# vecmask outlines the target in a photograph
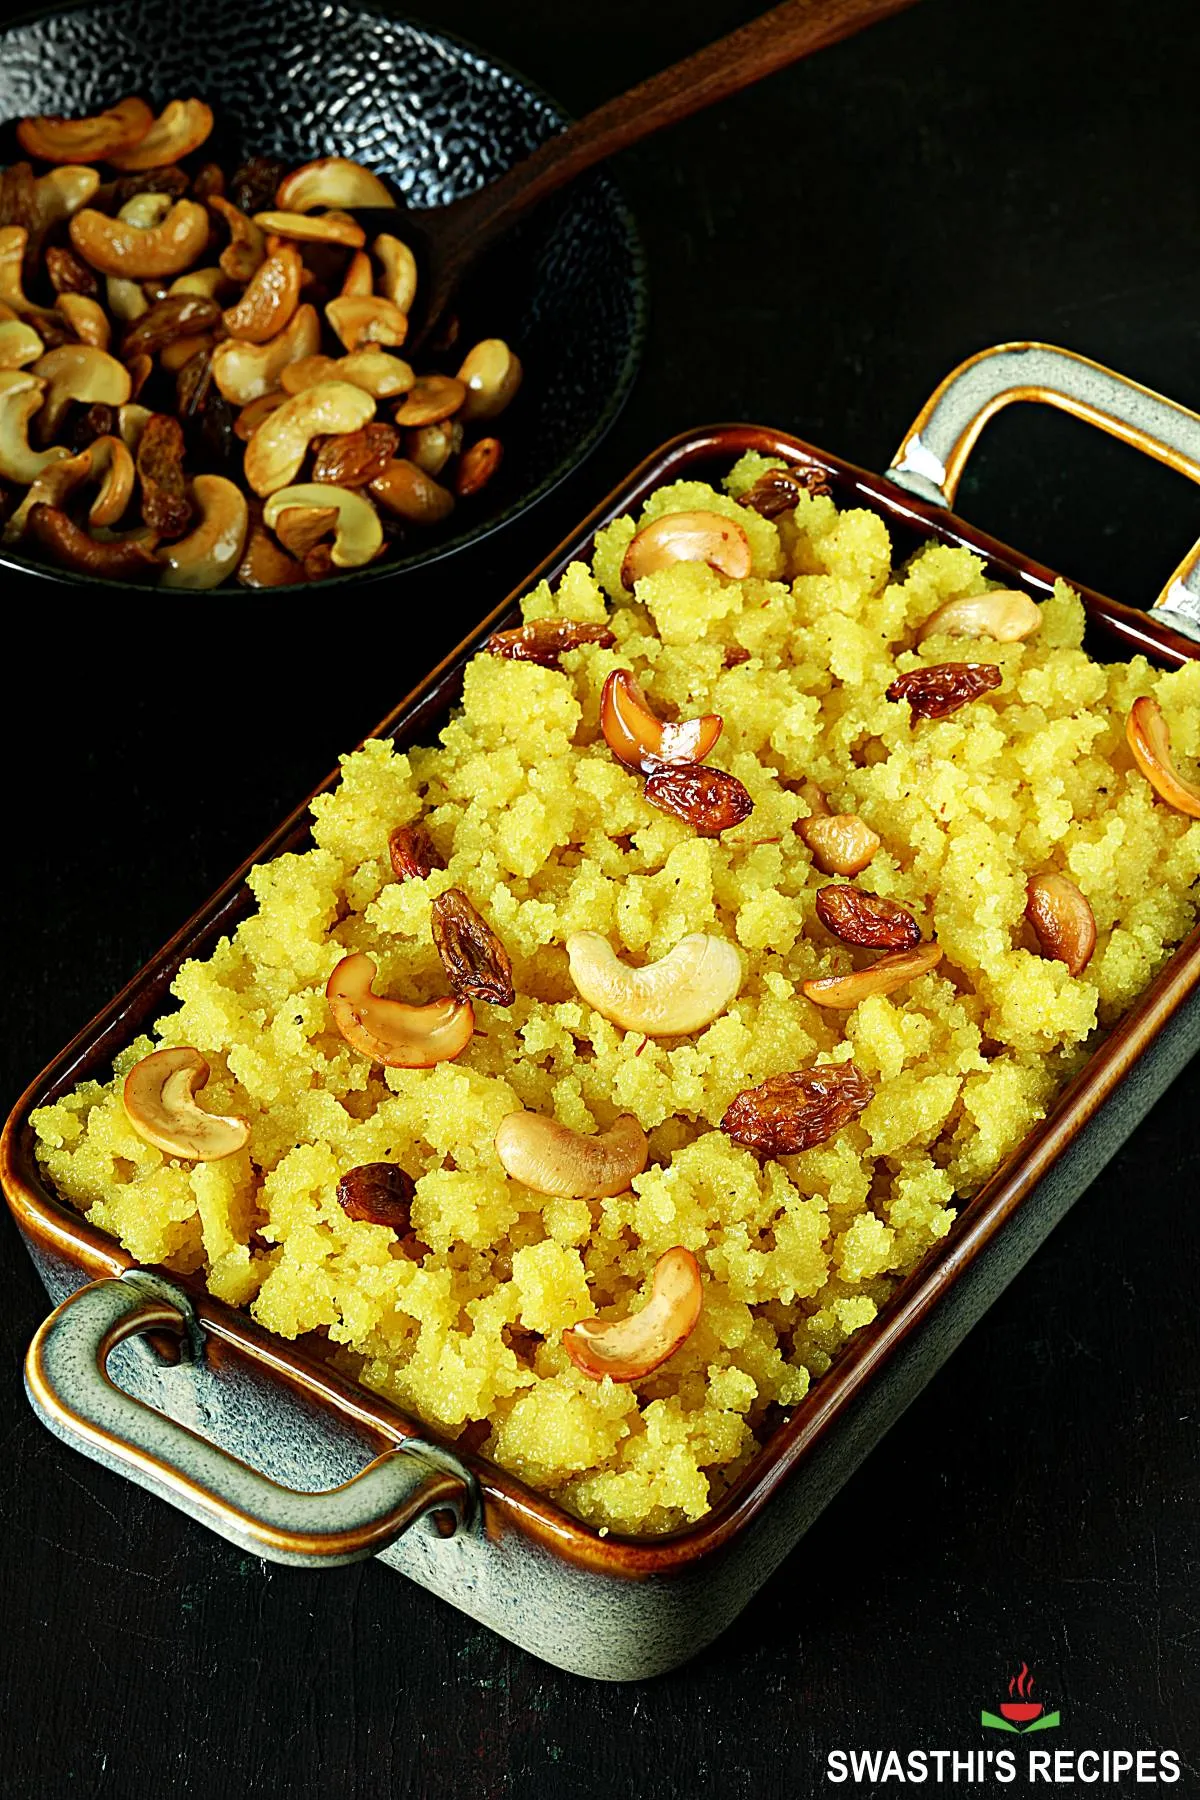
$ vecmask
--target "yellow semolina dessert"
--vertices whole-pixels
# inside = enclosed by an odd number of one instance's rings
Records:
[[[541,663],[483,651],[467,666],[463,699],[435,746],[401,754],[379,740],[344,758],[339,786],[313,803],[313,847],[253,870],[254,913],[206,959],[185,964],[173,986],[179,1005],[117,1059],[112,1081],[86,1084],[34,1115],[42,1164],[59,1192],[143,1262],[188,1273],[286,1339],[313,1334],[337,1366],[452,1440],[460,1438],[597,1527],[653,1534],[699,1519],[922,1256],[954,1227],[955,1210],[1010,1154],[1195,922],[1200,824],[1145,775],[1126,738],[1135,701],[1153,710],[1181,771],[1200,756],[1200,664],[1160,673],[1141,658],[1104,665],[1083,651],[1080,601],[1061,582],[1024,635],[947,636],[997,612],[957,604],[995,591],[978,557],[934,544],[897,568],[882,520],[799,486],[783,509],[752,504],[779,479],[750,454],[717,490],[691,481],[667,487],[600,534],[593,559],[525,599],[524,619],[592,626],[589,640]],[[349,954],[371,958],[375,994],[421,1006],[448,994],[448,969],[432,935],[437,900],[451,889],[466,896],[512,962],[513,1003],[477,1001],[466,1047],[428,1067],[387,1067],[341,1033],[326,987]],[[602,693],[615,670],[629,670],[661,720],[722,720],[716,744],[676,734],[747,792],[748,815],[709,832],[651,800],[647,773],[618,760],[600,727]],[[681,1032],[636,1029],[583,998],[566,945],[604,938],[626,983],[693,934],[708,934],[733,988],[714,1017]],[[188,1161],[148,1143],[122,1103],[126,1073],[161,1046],[194,1046],[211,1070],[199,1106],[246,1121],[249,1141],[218,1160]],[[646,1137],[645,1166],[609,1194],[536,1191],[501,1158],[502,1125],[523,1110],[570,1145],[617,1127]],[[739,1094],[793,1071],[842,1076],[852,1064],[859,1099],[822,1139],[795,1151],[730,1129]],[[645,1372],[580,1354],[597,1324],[637,1319],[669,1252],[700,1278],[682,1340]],[[868,896],[869,915],[915,921],[917,970],[894,985],[870,971],[906,950],[843,941],[817,897],[838,885]],[[911,671],[968,661],[993,682],[940,718],[887,690]],[[353,1216],[338,1188],[351,1169],[398,1164],[408,1210],[391,1225]],[[1026,917],[1031,879],[1065,892],[1087,929],[1060,939]],[[813,819],[850,818],[870,857],[855,873],[832,873]],[[743,577],[685,556],[696,513],[744,552]],[[398,879],[388,839],[420,823],[441,866]],[[804,985],[860,971],[869,976],[834,1006],[812,1000]],[[668,514],[686,515],[661,561],[634,534]]]

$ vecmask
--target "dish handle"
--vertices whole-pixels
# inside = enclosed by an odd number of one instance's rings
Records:
[[[164,1498],[245,1550],[273,1561],[314,1568],[356,1561],[382,1551],[419,1519],[433,1512],[451,1515],[454,1530],[467,1526],[476,1511],[477,1487],[470,1470],[448,1450],[412,1439],[378,1456],[348,1482],[327,1491],[307,1492],[283,1487],[173,1419],[133,1398],[115,1385],[106,1368],[109,1355],[123,1341],[151,1331],[168,1331],[180,1340],[181,1361],[192,1362],[203,1356],[203,1329],[186,1294],[158,1276],[135,1270],[121,1277],[97,1280],[75,1291],[49,1317],[34,1336],[25,1361],[26,1389],[35,1411],[50,1430],[78,1450]]]
[[[923,500],[945,508],[952,507],[965,464],[986,422],[1014,401],[1039,401],[1081,418],[1200,483],[1200,416],[1167,398],[1076,353],[1049,344],[1017,342],[987,348],[957,367],[937,388],[905,436],[887,478]],[[1153,607],[1175,631],[1200,642],[1200,542],[1176,567]]]

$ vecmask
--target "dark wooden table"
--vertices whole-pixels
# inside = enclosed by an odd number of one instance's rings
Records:
[[[977,1717],[1024,1658],[1064,1717],[1052,1747],[1176,1747],[1185,1757],[1179,1792],[1200,1793],[1197,1419],[1200,1415],[1195,1075],[1185,1076],[725,1638],[689,1667],[644,1688],[592,1686],[545,1668],[378,1566],[306,1574],[263,1566],[59,1445],[34,1422],[20,1391],[20,1360],[45,1298],[5,1218],[0,1417],[1,1792],[6,1796],[420,1797],[801,1797],[824,1792],[830,1748],[987,1748]],[[1038,335],[1089,353],[1194,406],[1200,404],[1195,18],[1189,0],[927,0],[913,11],[628,155],[619,171],[648,243],[653,309],[649,354],[634,398],[606,446],[530,521],[438,578],[435,609],[404,598],[389,622],[395,659],[366,658],[357,681],[311,698],[311,654],[200,602],[149,634],[149,610],[38,603],[6,693],[3,1103],[396,697],[656,442],[688,424],[732,415],[775,423],[880,469],[931,386],[964,355],[993,340]],[[962,510],[1000,536],[1125,599],[1146,602],[1200,527],[1200,503],[1187,485],[1070,423],[1023,409],[992,427],[964,488]],[[517,8],[428,0],[425,14],[494,50],[579,111],[749,15],[746,0],[609,0],[602,6],[531,0]],[[234,679],[218,688],[188,660],[197,635],[225,646]],[[179,796],[174,759],[201,744],[207,774]],[[319,624],[325,649],[354,639],[353,616]]]

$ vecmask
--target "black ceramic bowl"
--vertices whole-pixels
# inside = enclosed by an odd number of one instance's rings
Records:
[[[260,151],[297,163],[326,154],[346,154],[381,172],[413,209],[442,203],[481,186],[565,125],[564,115],[548,98],[507,68],[454,37],[358,4],[319,4],[312,0],[127,0],[30,14],[0,32],[0,165],[17,156],[13,121],[32,112],[84,116],[136,92],[157,108],[172,97],[198,96],[212,104],[217,120],[209,154],[228,165]],[[644,299],[640,244],[631,218],[612,182],[598,176],[584,179],[535,217],[478,272],[461,304],[463,347],[479,336],[503,336],[522,357],[526,375],[521,393],[496,427],[506,449],[501,471],[481,494],[461,503],[441,531],[411,536],[391,558],[321,583],[322,591],[426,565],[493,531],[534,504],[579,465],[612,424],[632,384],[643,341]],[[98,585],[0,546],[0,566],[74,585]]]

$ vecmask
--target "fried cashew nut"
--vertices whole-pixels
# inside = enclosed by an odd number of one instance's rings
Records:
[[[741,525],[719,514],[705,511],[689,511],[664,514],[640,529],[630,543],[622,563],[620,578],[623,588],[632,591],[638,579],[679,562],[702,562],[731,579],[744,579],[751,574],[752,558],[749,541]]]
[[[198,1105],[194,1095],[208,1081],[209,1064],[199,1051],[189,1046],[170,1046],[142,1058],[129,1071],[123,1087],[123,1103],[128,1120],[138,1136],[170,1156],[190,1161],[217,1161],[241,1151],[249,1140],[250,1128],[245,1118],[208,1113]]]
[[[1029,596],[1018,590],[995,589],[982,594],[954,599],[937,609],[922,625],[917,635],[918,642],[937,636],[987,638],[1004,643],[1022,640],[1039,631],[1041,622],[1040,608]]]
[[[256,493],[263,497],[288,485],[299,470],[314,436],[357,431],[375,415],[375,401],[361,389],[347,382],[331,381],[319,383],[288,399],[264,419],[247,444],[244,467],[247,481]]]
[[[506,1174],[535,1192],[563,1198],[603,1198],[626,1192],[632,1179],[646,1167],[649,1141],[637,1119],[631,1114],[620,1115],[608,1131],[590,1136],[574,1131],[551,1117],[528,1111],[516,1111],[503,1119],[495,1137],[495,1149]]]
[[[1097,936],[1095,918],[1089,902],[1075,883],[1062,874],[1051,871],[1033,876],[1028,882],[1025,915],[1033,929],[1043,957],[1064,963],[1070,975],[1078,976],[1086,966],[1094,950]]]
[[[725,939],[700,932],[687,935],[660,959],[642,968],[631,968],[616,955],[607,939],[593,931],[568,936],[566,946],[572,980],[584,1001],[615,1025],[653,1037],[686,1035],[701,1030],[727,1010],[741,988],[742,966],[738,949]]]
[[[412,1005],[378,996],[372,989],[377,967],[369,956],[358,952],[342,958],[329,977],[326,992],[338,1032],[351,1047],[388,1067],[426,1068],[461,1055],[474,1033],[474,1016],[470,1002],[445,998],[422,1005]]]
[[[701,1317],[703,1289],[698,1265],[692,1252],[678,1245],[658,1257],[653,1274],[651,1297],[645,1306],[621,1320],[587,1320],[562,1332],[562,1345],[573,1365],[594,1381],[608,1378],[621,1383],[643,1379],[665,1363],[686,1341]]]
[[[334,515],[318,536],[323,536],[331,524],[335,532],[331,558],[337,568],[358,568],[371,561],[383,546],[383,531],[377,511],[359,492],[332,484],[315,482],[287,487],[272,494],[266,503],[263,514],[265,525],[274,530],[282,512],[298,509],[310,509]],[[284,538],[285,546],[295,554],[302,553]]]
[[[293,170],[280,183],[275,196],[277,207],[287,212],[305,214],[317,208],[393,207],[395,202],[389,190],[380,178],[358,163],[340,156],[329,156],[311,161]]]
[[[848,974],[807,980],[802,985],[803,993],[816,1004],[836,1010],[850,1010],[872,995],[887,995],[930,971],[940,962],[943,952],[935,942],[925,942],[914,947],[885,952],[866,967]]]
[[[721,734],[723,722],[719,715],[709,715],[676,723],[661,720],[652,709],[644,691],[628,669],[616,669],[609,674],[602,690],[600,720],[605,741],[618,760],[631,769],[645,770],[659,763],[699,763],[708,756]]]
[[[163,544],[159,552],[163,568],[162,587],[204,590],[216,587],[236,570],[242,558],[249,522],[247,500],[239,488],[227,478],[211,474],[197,474],[191,484],[191,496],[200,518],[192,530],[175,542]]]
[[[1149,696],[1142,696],[1134,702],[1127,724],[1127,739],[1135,761],[1158,796],[1176,810],[1192,818],[1200,818],[1200,785],[1186,780],[1173,763],[1169,728],[1158,701]]]

